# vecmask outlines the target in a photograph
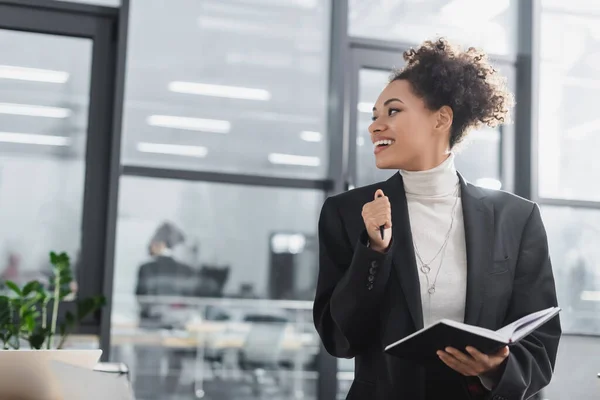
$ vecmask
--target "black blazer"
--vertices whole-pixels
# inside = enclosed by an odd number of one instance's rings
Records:
[[[320,266],[314,309],[314,321],[325,348],[332,356],[355,359],[355,378],[347,399],[470,399],[517,400],[529,398],[549,383],[552,375],[561,331],[559,319],[555,318],[511,348],[500,381],[489,394],[476,378],[466,378],[447,367],[440,361],[427,365],[420,365],[385,354],[384,347],[422,328],[423,322],[419,281],[409,222],[407,203],[401,175],[397,173],[387,181],[360,188],[328,198],[323,205],[319,222]],[[495,330],[529,313],[557,305],[555,287],[545,230],[536,204],[506,192],[489,190],[470,185],[459,174],[467,250],[467,284],[465,322]],[[363,204],[373,200],[375,191],[380,187],[389,198],[392,206],[392,245],[385,255],[366,247],[367,236],[361,214]]]

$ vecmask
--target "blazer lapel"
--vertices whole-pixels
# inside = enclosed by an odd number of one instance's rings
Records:
[[[467,263],[467,286],[465,316],[465,323],[477,326],[482,306],[485,292],[485,278],[488,267],[493,261],[494,225],[494,211],[493,206],[483,201],[485,193],[477,187],[467,184],[464,178],[459,174],[466,243]]]
[[[423,328],[423,318],[419,280],[414,250],[406,197],[402,178],[400,174],[396,172],[387,182],[385,193],[390,199],[392,211],[393,263],[395,272],[398,278],[403,292],[405,296],[407,305],[416,328],[418,330]]]

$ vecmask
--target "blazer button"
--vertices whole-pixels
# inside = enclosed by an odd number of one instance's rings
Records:
[[[369,291],[373,289],[374,285],[371,283],[367,285],[367,288]]]
[[[375,276],[373,275],[369,275],[368,280],[369,282],[373,282],[375,278]]]
[[[375,275],[377,271],[377,268],[376,267],[372,267],[369,269],[369,273],[372,275]]]
[[[371,263],[371,267],[376,269],[378,266],[378,265],[377,261],[372,261]]]

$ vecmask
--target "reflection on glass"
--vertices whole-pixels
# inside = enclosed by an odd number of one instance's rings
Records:
[[[321,191],[277,188],[270,188],[131,177],[122,177],[120,187],[111,338],[113,347],[112,358],[129,366],[137,398],[193,398],[197,395],[222,399],[244,399],[263,394],[285,399],[301,396],[308,399],[315,398],[316,379],[315,362],[320,342],[313,326],[312,310],[317,270],[316,224],[323,199]]]
[[[482,47],[487,53],[501,55],[515,55],[517,48],[517,19],[518,5],[516,0],[497,0],[488,2],[477,0],[425,0],[417,1],[395,0],[349,0],[349,33],[353,36],[400,42],[416,45],[435,35],[447,37],[464,45]]]
[[[49,251],[68,252],[76,271],[79,260],[85,167],[85,150],[87,130],[89,86],[90,80],[92,40],[4,30],[0,30],[0,136],[0,256],[0,280],[13,280],[20,285],[31,280],[47,281],[50,272]]]
[[[372,113],[372,108],[380,93],[387,83],[390,75],[389,71],[362,69],[359,73],[359,95],[357,129],[357,185],[361,186],[388,179],[397,171],[390,170],[380,170],[376,168],[372,144],[368,128],[371,123]],[[479,130],[470,132],[463,143],[459,144],[455,150],[458,155],[456,159],[457,168],[466,179],[480,186],[499,190],[502,186],[500,178],[500,129],[483,128]]]
[[[330,7],[330,1],[261,1],[206,0],[194,2],[179,0],[169,2],[169,20],[163,21],[164,0],[131,0],[124,127],[123,163],[170,168],[305,178],[324,178],[328,167],[327,113]],[[168,23],[165,29],[156,30],[156,20]]]
[[[600,210],[590,210],[561,207],[543,206],[542,210],[544,221],[547,231],[558,295],[559,305],[563,310],[561,314],[561,321],[564,332],[575,334],[589,334],[596,335],[600,334],[600,248],[598,244],[600,237]]]
[[[538,140],[539,193],[540,197],[589,200],[600,201],[600,186],[594,183],[600,181],[600,165],[597,161],[596,149],[600,148],[600,120],[596,111],[597,95],[600,84],[598,77],[598,64],[600,60],[600,38],[596,32],[600,22],[597,2],[570,2],[542,1],[541,28],[541,47]],[[560,31],[554,30],[557,25],[561,27]]]

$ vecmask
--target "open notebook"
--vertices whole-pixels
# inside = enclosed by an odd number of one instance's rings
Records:
[[[560,307],[553,307],[529,314],[496,331],[450,320],[443,319],[400,340],[387,346],[384,350],[389,354],[406,359],[419,360],[430,360],[437,359],[436,352],[449,346],[463,351],[467,346],[471,346],[486,354],[491,354],[496,352],[506,345],[517,342],[557,315],[560,311]]]

